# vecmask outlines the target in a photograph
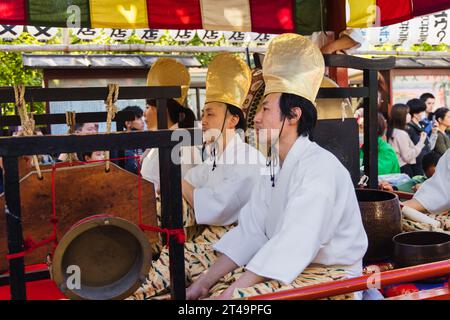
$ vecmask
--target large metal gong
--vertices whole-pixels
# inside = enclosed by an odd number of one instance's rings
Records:
[[[111,216],[93,216],[80,221],[66,233],[57,246],[52,263],[51,271],[52,277],[65,296],[71,299],[98,300],[123,299],[131,295],[145,279],[151,264],[151,250],[147,236],[134,224],[124,219]]]

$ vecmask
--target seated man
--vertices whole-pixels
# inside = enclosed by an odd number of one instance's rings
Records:
[[[247,96],[251,81],[251,73],[249,68],[243,60],[232,54],[219,54],[211,62],[208,69],[206,84],[206,98],[202,121],[202,129],[205,142],[206,160],[188,171],[182,181],[182,189],[183,197],[193,209],[194,214],[192,223],[205,226],[198,233],[185,243],[186,279],[190,282],[205,270],[205,263],[214,243],[237,222],[240,209],[248,202],[253,187],[259,179],[265,160],[260,152],[243,141],[239,134],[245,129],[245,120],[241,107]],[[165,292],[169,287],[170,276],[169,271],[169,259],[168,248],[163,248],[158,260],[154,262],[145,283],[138,290],[131,298],[138,299],[148,299]]]
[[[436,220],[441,221],[441,228],[444,230],[450,230],[450,216],[448,212],[450,209],[450,150],[448,150],[439,160],[434,173],[432,177],[426,180],[418,191],[414,195],[413,199],[403,202],[404,206],[412,208],[429,215]]]
[[[320,50],[302,35],[284,34],[271,39],[263,65],[263,74],[266,86],[264,103],[254,119],[261,140],[269,145],[270,180],[266,175],[261,177],[247,205],[240,212],[238,226],[231,230],[214,245],[215,253],[209,257],[214,263],[187,289],[187,299],[196,299],[219,293],[219,298],[226,299],[241,297],[343,278],[360,276],[362,272],[362,262],[368,243],[352,181],[349,173],[336,157],[309,139],[316,122],[317,114],[314,104],[323,76],[324,62]],[[246,270],[230,282],[228,274],[241,266]],[[223,279],[227,282],[228,288],[216,285]]]

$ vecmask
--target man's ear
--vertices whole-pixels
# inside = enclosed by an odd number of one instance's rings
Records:
[[[291,124],[293,124],[297,123],[300,119],[302,115],[302,112],[300,107],[293,107],[291,110],[290,115],[291,113],[291,117],[288,119]]]
[[[239,116],[235,115],[231,115],[230,113],[229,118],[229,122],[228,129],[232,129],[236,128],[236,127],[238,124],[240,119]]]

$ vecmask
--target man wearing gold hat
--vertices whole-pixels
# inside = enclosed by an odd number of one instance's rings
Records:
[[[317,114],[314,104],[323,76],[324,62],[320,50],[302,35],[284,34],[273,39],[269,45],[263,65],[263,74],[266,86],[264,102],[254,121],[261,141],[269,146],[268,164],[271,178],[262,175],[249,202],[240,212],[238,226],[231,230],[214,245],[214,249],[221,254],[212,266],[188,288],[187,297],[193,299],[205,297],[212,293],[222,298],[242,297],[362,275],[362,260],[367,248],[367,239],[353,185],[349,173],[336,157],[310,140],[311,134],[316,122]],[[228,286],[219,290],[216,284],[225,281]],[[360,298],[358,294],[350,297]]]
[[[192,240],[185,243],[185,259],[187,263],[186,274],[190,283],[203,272],[208,265],[209,256],[213,255],[212,246],[217,241],[237,222],[240,209],[247,203],[250,198],[252,188],[259,179],[265,160],[260,152],[243,141],[239,133],[240,129],[245,131],[245,120],[241,107],[247,95],[251,81],[251,73],[249,68],[243,60],[232,54],[223,53],[216,56],[209,65],[206,82],[206,99],[202,119],[202,127],[205,143],[204,147],[206,156],[205,161],[189,170],[182,181],[183,198],[189,203],[194,210],[195,223],[204,227]],[[157,262],[154,262],[146,281],[134,295],[133,299],[147,299],[163,292],[169,287],[169,257],[167,248],[164,248]]]
[[[194,128],[195,114],[188,108],[184,107],[189,89],[190,81],[190,76],[186,67],[180,62],[172,58],[163,57],[158,59],[153,65],[147,76],[147,86],[181,86],[181,98],[169,99],[167,105],[167,128],[173,130],[181,128]],[[149,149],[144,153],[141,170],[142,177],[154,184],[156,193],[159,193],[160,189],[159,164],[159,154],[157,148]],[[183,147],[181,151],[181,171],[183,177],[190,168],[201,162],[200,152],[194,147]],[[157,130],[157,112],[155,100],[148,100],[145,115],[148,130]]]

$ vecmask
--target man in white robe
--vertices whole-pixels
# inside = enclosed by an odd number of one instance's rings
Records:
[[[251,73],[249,68],[243,60],[232,54],[218,54],[209,65],[206,84],[206,100],[202,118],[202,128],[207,156],[204,162],[190,169],[182,181],[182,189],[183,197],[194,210],[194,223],[205,226],[185,243],[185,256],[187,281],[191,282],[205,270],[205,264],[202,260],[208,260],[208,252],[210,247],[237,222],[240,209],[248,202],[252,189],[256,184],[262,172],[265,162],[264,156],[256,149],[243,141],[238,131],[245,129],[245,119],[241,110],[242,105],[247,95],[251,81]],[[164,247],[158,260],[154,262],[146,280],[134,294],[132,299],[150,299],[168,290],[170,282],[168,249]]]
[[[439,214],[450,210],[450,150],[447,150],[441,158],[440,158],[433,176],[424,182],[421,187],[414,195],[413,199],[403,202],[404,205],[412,208],[424,213]],[[443,223],[448,223],[447,220]],[[450,228],[450,222],[448,227]]]
[[[240,212],[238,226],[231,230],[214,245],[214,249],[222,254],[211,267],[188,288],[187,299],[196,299],[208,296],[212,288],[222,277],[239,267],[245,266],[245,272],[218,297],[229,300],[236,289],[250,287],[269,280],[275,280],[283,284],[292,284],[308,266],[317,265],[328,267],[338,266],[346,271],[348,277],[362,275],[362,260],[368,244],[354,188],[349,173],[334,155],[309,140],[318,115],[313,104],[323,77],[324,63],[320,50],[304,37],[294,34],[284,34],[273,39],[269,45],[263,65],[263,74],[266,85],[265,98],[262,108],[255,117],[255,124],[261,140],[269,145],[270,177],[262,176],[248,203]]]

